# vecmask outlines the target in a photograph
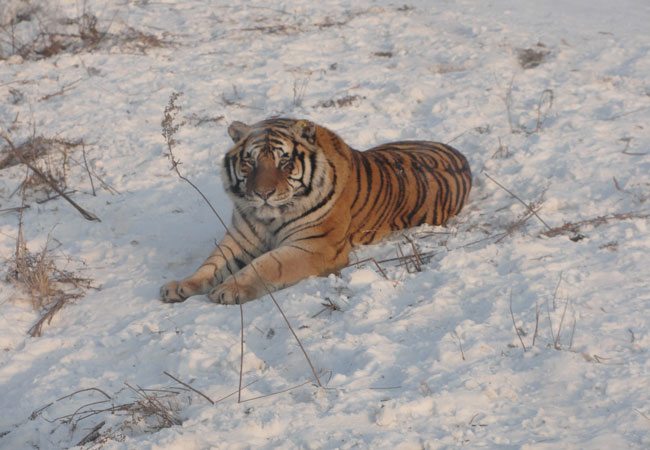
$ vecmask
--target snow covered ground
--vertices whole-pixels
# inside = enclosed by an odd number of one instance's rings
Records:
[[[78,146],[70,146],[66,177],[72,199],[102,219],[90,223],[61,198],[37,204],[44,194],[28,189],[22,231],[30,251],[38,253],[49,240],[57,265],[100,286],[61,309],[37,339],[26,334],[43,313],[32,308],[25,293],[4,277],[11,271],[18,230],[18,212],[0,212],[0,253],[5,267],[0,289],[0,449],[66,449],[86,440],[84,448],[126,449],[285,448],[440,448],[613,449],[650,447],[650,6],[646,0],[596,1],[341,0],[209,1],[3,0],[0,11],[0,128],[17,146],[34,136],[71,143],[83,139],[96,197]],[[253,122],[275,115],[309,119],[334,130],[359,150],[396,139],[429,139],[450,143],[468,156],[476,180],[466,209],[445,228],[417,228],[360,251],[352,259],[375,258],[387,280],[372,261],[348,268],[338,277],[308,279],[276,295],[326,387],[318,388],[301,350],[269,297],[244,305],[244,366],[241,404],[236,393],[240,370],[240,311],[196,297],[172,306],[157,300],[163,282],[188,275],[205,258],[224,231],[198,194],[171,171],[160,126],[164,108],[173,92],[181,92],[177,154],[183,171],[227,218],[232,207],[221,187],[219,164],[230,143],[225,129],[231,120]],[[25,167],[15,164],[0,170],[0,210],[20,206]],[[17,43],[30,43],[42,32],[66,46],[15,56]],[[414,253],[407,235],[424,261],[419,272],[393,258]],[[215,404],[165,375],[165,371],[209,397]],[[99,32],[83,41],[68,36],[81,30]],[[504,188],[537,210],[537,218]],[[565,232],[547,232],[568,223]]]

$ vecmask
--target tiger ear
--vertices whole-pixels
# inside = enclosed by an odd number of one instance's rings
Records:
[[[316,125],[310,121],[304,120],[299,120],[295,122],[295,127],[298,134],[300,136],[310,143],[313,144],[316,140]]]
[[[250,131],[250,127],[242,122],[238,121],[234,121],[228,128],[228,133],[234,142],[237,143]]]

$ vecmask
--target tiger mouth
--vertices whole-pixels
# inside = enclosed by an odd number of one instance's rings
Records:
[[[258,197],[252,197],[254,196],[247,197],[247,200],[250,205],[255,208],[268,208],[277,209],[281,208],[285,206],[291,202],[292,197],[291,195],[286,195],[279,198],[262,199]]]

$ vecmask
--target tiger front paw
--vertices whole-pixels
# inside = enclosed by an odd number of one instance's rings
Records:
[[[246,296],[245,292],[234,283],[224,282],[211,290],[208,294],[208,298],[215,303],[219,304],[232,305],[244,303],[250,299]]]
[[[184,302],[190,295],[186,295],[180,283],[174,280],[167,283],[161,287],[160,292],[160,296],[162,301],[168,303]]]

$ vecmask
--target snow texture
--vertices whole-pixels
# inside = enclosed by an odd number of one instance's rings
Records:
[[[0,129],[17,145],[35,136],[71,142],[83,140],[97,195],[92,190],[79,145],[71,148],[66,183],[73,199],[102,220],[89,223],[61,197],[41,203],[43,192],[27,191],[22,230],[29,249],[36,254],[49,240],[58,266],[99,286],[61,309],[37,339],[26,334],[42,314],[9,279],[18,231],[18,213],[4,209],[20,206],[25,167],[14,163],[0,171],[0,254],[5,265],[0,292],[0,449],[54,449],[74,447],[100,425],[82,448],[126,449],[341,448],[426,448],[597,449],[650,448],[650,4],[645,0],[546,1],[390,0],[190,1],[3,0],[0,10]],[[161,129],[162,113],[173,92],[180,92],[176,153],[182,169],[227,220],[232,206],[221,186],[220,161],[231,144],[225,129],[233,119],[251,123],[275,115],[313,120],[340,134],[353,148],[363,149],[396,139],[427,139],[449,143],[468,156],[475,181],[467,207],[446,227],[414,228],[351,254],[351,261],[374,259],[344,269],[339,277],[311,278],[275,294],[326,386],[319,388],[297,343],[269,296],[244,305],[244,361],[242,403],[234,395],[213,404],[162,373],[167,372],[215,401],[237,391],[240,371],[240,311],[196,296],[181,304],[162,304],[157,293],[163,282],[189,275],[225,232],[199,195],[171,170]],[[75,41],[50,55],[16,54],[16,43],[30,43],[42,31],[78,35],[83,25],[99,31],[96,42]],[[160,402],[176,424],[144,410],[101,410],[144,401],[143,393]],[[582,223],[559,233],[545,233],[567,223]],[[413,254],[411,239],[423,262],[400,257]]]

